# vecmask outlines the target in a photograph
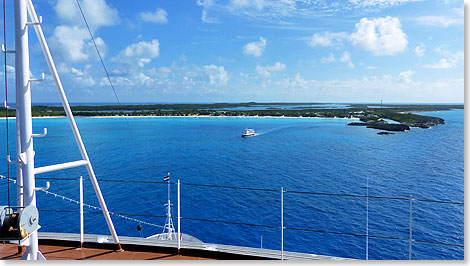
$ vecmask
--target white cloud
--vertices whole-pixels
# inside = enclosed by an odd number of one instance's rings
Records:
[[[149,42],[143,41],[136,43],[130,45],[121,51],[116,56],[112,58],[112,61],[119,63],[127,67],[135,67],[136,64],[141,67],[152,61],[150,60],[159,56],[159,41],[156,39]]]
[[[424,25],[441,27],[446,28],[450,26],[457,25],[463,25],[464,21],[464,17],[463,16],[459,17],[436,16],[420,16],[415,19],[417,22]]]
[[[51,38],[51,45],[66,61],[73,62],[81,62],[94,59],[94,61],[98,59],[93,43],[87,30],[77,26],[72,26],[63,25],[55,27],[53,36]],[[102,56],[106,56],[107,47],[104,41],[100,37],[96,37],[95,41]]]
[[[235,8],[254,8],[258,10],[262,10],[265,6],[266,4],[264,0],[231,0],[230,4]]]
[[[321,60],[322,63],[331,63],[336,61],[336,59],[333,53],[329,53],[331,54],[327,57],[322,57]]]
[[[202,67],[209,78],[209,84],[214,85],[226,85],[229,79],[228,74],[225,70],[223,66],[210,65],[206,65]]]
[[[425,51],[425,47],[424,44],[421,43],[421,44],[416,47],[414,51],[417,56],[420,57],[424,56]]]
[[[84,66],[83,70],[80,70],[76,68],[72,67],[71,67],[70,71],[73,75],[76,82],[77,82],[81,85],[88,86],[94,86],[96,83],[92,76],[91,75],[91,65],[88,64]]]
[[[463,58],[463,53],[460,57],[442,58],[437,62],[430,64],[423,65],[423,67],[427,68],[436,69],[446,69],[454,67],[460,62],[461,62]]]
[[[435,102],[437,98],[442,102],[458,102],[463,101],[464,87],[464,83],[463,79],[451,79],[428,81],[413,81],[414,70],[401,71],[398,75],[368,76],[350,79],[336,79],[323,81],[306,79],[299,74],[292,77],[281,79],[253,89],[259,91],[259,95],[264,95],[268,91],[260,89],[265,88],[271,91],[275,90],[279,92],[278,100],[298,100],[300,97],[306,101],[336,101],[359,102],[381,99],[385,99],[390,102],[403,102],[404,99],[409,102]]]
[[[54,8],[58,17],[63,24],[56,27],[50,42],[52,48],[68,62],[84,62],[92,59],[97,60],[96,52],[93,45],[90,35],[84,26],[82,17],[75,1],[62,0],[58,0]],[[82,9],[85,14],[88,23],[93,33],[99,28],[103,26],[109,26],[117,24],[119,19],[117,10],[108,5],[105,0],[80,0]],[[95,35],[95,41],[102,56],[105,56],[107,47],[104,41],[99,37]],[[68,67],[63,68],[68,69]]]
[[[7,72],[8,73],[14,73],[15,71],[15,67],[8,65],[6,66]]]
[[[270,66],[257,66],[256,69],[256,73],[261,77],[266,78],[270,77],[272,72],[278,72],[283,71],[286,67],[286,65],[280,62],[276,62],[276,63]]]
[[[168,22],[167,13],[164,9],[160,8],[157,8],[157,10],[153,12],[142,12],[138,14],[138,18],[144,21],[148,22],[161,24],[165,24]]]
[[[409,70],[399,73],[398,78],[404,82],[407,83],[413,82],[411,80],[412,75],[416,74],[415,73],[415,71]]]
[[[262,55],[267,44],[266,38],[260,37],[259,40],[260,41],[247,43],[244,47],[243,45],[243,52],[246,56],[247,55],[255,57],[259,57]]]
[[[349,0],[349,2],[362,7],[369,7],[376,6],[384,8],[385,7],[392,6],[408,2],[422,1],[420,0]]]
[[[327,32],[325,32],[321,34],[316,33],[312,36],[311,40],[308,45],[315,47],[316,46],[322,46],[326,47],[327,46],[331,46],[335,45],[339,43],[344,39],[345,39],[349,38],[347,34],[343,32],[333,33]]]
[[[345,51],[342,55],[340,59],[341,62],[346,63],[347,63],[348,67],[353,68],[355,68],[354,64],[352,63],[351,56],[349,52]]]
[[[80,0],[80,4],[90,26],[94,30],[102,26],[108,26],[115,25],[119,20],[118,11],[107,4],[105,0]],[[56,5],[55,10],[58,16],[61,21],[67,24],[74,25],[83,25],[83,19],[81,15],[77,5],[75,1],[63,0],[58,0]]]
[[[201,17],[201,21],[205,23],[218,23],[219,21],[218,19],[210,17],[209,16],[208,14],[210,9],[214,6],[215,2],[214,0],[197,0],[196,3],[197,5],[202,7],[203,8]]]
[[[374,19],[362,18],[356,25],[356,31],[350,35],[352,43],[359,46],[365,50],[369,51],[376,55],[392,55],[398,52],[404,51],[406,48],[408,43],[406,34],[402,31],[400,22],[398,18],[392,18],[388,16],[387,17]]]

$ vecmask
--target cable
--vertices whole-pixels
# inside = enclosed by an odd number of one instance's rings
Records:
[[[163,226],[158,225],[150,223],[133,218],[128,217],[122,214],[117,213],[109,211],[110,216],[111,215],[114,215],[118,217],[136,222],[141,223],[139,224],[144,224],[152,226],[157,227],[163,228]],[[56,193],[43,190],[40,191],[42,191],[46,194],[50,194],[54,196],[54,197],[58,197],[73,203],[80,204],[80,202],[76,200],[66,197]],[[83,206],[93,209],[102,211],[102,208],[98,207],[88,204],[83,203]],[[64,212],[70,212],[68,211],[61,211]],[[49,210],[44,210],[47,211]]]
[[[299,228],[289,227],[285,227],[285,229],[292,230],[310,232],[315,232],[320,233],[342,235],[349,236],[364,237],[382,239],[398,240],[405,241],[409,241],[409,239],[395,237],[385,236],[380,236],[364,234],[349,233],[339,232],[320,230]],[[279,226],[266,225],[247,223],[227,221],[204,219],[199,218],[181,217],[181,219],[188,220],[221,223],[239,225],[258,227],[271,228],[277,229],[281,227]],[[153,226],[163,228],[163,226],[158,225],[142,221],[128,216],[146,217],[155,218],[163,218],[167,216],[150,215],[140,214],[126,214],[110,212],[110,214],[129,220],[136,222]],[[412,239],[413,242],[417,242],[450,246],[459,247],[464,247],[464,245],[446,243]],[[74,203],[79,203],[79,202],[70,198],[52,192],[46,191],[42,191],[44,192]],[[79,211],[61,210],[41,210],[39,211],[52,212],[79,213]],[[86,207],[98,210],[101,210],[101,208],[87,204],[84,204]],[[437,201],[438,203],[442,203],[459,204],[454,202],[446,202]],[[101,214],[101,212],[85,212],[92,214]],[[148,183],[168,183],[166,182],[145,182]],[[0,179],[6,179],[7,177],[0,175]],[[114,182],[120,182],[120,180],[111,180]],[[77,180],[75,179],[65,179],[68,180]],[[10,179],[14,182],[17,180]],[[430,201],[428,200],[421,200],[424,201]],[[242,189],[248,189],[247,187]],[[137,182],[135,181],[129,181],[132,182]]]
[[[122,105],[117,94],[113,84],[110,77],[109,73],[106,67],[103,59],[97,45],[94,37],[88,23],[84,14],[81,6],[79,2],[79,0],[75,0],[79,8],[81,14],[89,33],[100,61],[102,65],[109,83],[112,89],[119,106],[122,107]],[[137,149],[138,145],[137,142],[131,128],[129,123],[126,117],[124,115],[124,119],[127,125],[129,131],[136,147]]]
[[[9,131],[8,110],[8,90],[7,69],[7,52],[6,54],[7,49],[6,28],[6,2],[7,1],[3,0],[3,15],[4,47],[5,50],[4,55],[4,67],[5,89],[5,106],[6,132],[6,154],[9,155]],[[8,193],[7,192],[8,202],[8,206],[10,207],[11,206],[10,197],[10,165],[7,161],[7,171],[8,183],[7,187]]]
[[[409,239],[388,236],[368,235],[351,233],[347,233],[330,231],[309,229],[297,228],[285,227],[285,229],[291,230],[320,233],[340,235],[362,237],[367,237],[379,239],[386,239],[393,240],[408,241]],[[258,227],[270,228],[279,229],[279,226],[273,226],[267,225],[246,223],[226,221],[205,219],[184,217],[180,219],[187,220],[221,223],[240,225]],[[434,244],[450,246],[460,247],[464,248],[464,245],[444,243],[442,242],[437,242],[413,239],[412,241],[415,242]],[[113,215],[141,216],[144,217],[154,217],[163,218],[167,216],[146,215],[140,214],[121,214],[113,213]],[[38,210],[44,212],[75,213],[79,213],[79,211],[57,210]],[[90,214],[101,214],[101,212],[84,212]],[[149,224],[158,227],[164,227],[159,225]],[[142,221],[141,221],[143,223],[147,223]]]
[[[329,196],[350,197],[376,199],[404,200],[409,201],[410,198],[393,197],[385,196],[378,196],[364,195],[352,194],[330,193],[317,192],[299,191],[283,191],[287,193],[305,194],[316,195]],[[184,183],[180,183],[181,185],[194,186],[204,187],[221,188],[229,189],[248,190],[258,191],[273,192],[279,192],[279,190],[273,189],[251,188],[247,187],[225,186],[205,184]],[[167,184],[167,182],[152,181],[136,180],[126,180],[100,179],[99,182],[106,182],[129,183],[156,184]],[[464,205],[464,202],[443,201],[439,200],[421,199],[412,198],[413,201],[427,202],[449,204],[460,205]],[[35,179],[52,180],[62,180],[73,181],[78,180],[78,178],[37,178]],[[170,182],[170,184],[178,184],[175,182]]]

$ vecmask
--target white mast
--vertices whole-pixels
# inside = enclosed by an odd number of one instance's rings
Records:
[[[20,150],[21,153],[18,156],[18,160],[21,164],[21,169],[23,180],[23,194],[24,206],[36,206],[35,182],[34,161],[33,139],[32,132],[32,121],[31,102],[30,79],[29,55],[28,38],[27,15],[26,0],[14,0],[14,7],[15,33],[15,50],[16,86],[17,104],[19,132]],[[38,251],[38,239],[37,232],[34,232],[29,236],[30,244],[27,248],[24,256],[28,259],[35,260],[43,258],[42,254]]]
[[[173,238],[175,234],[175,229],[173,223],[171,212],[170,190],[170,172],[168,172],[168,179],[167,177],[168,185],[168,203],[164,205],[167,206],[167,216],[165,224],[163,229],[162,236],[164,238],[167,240],[173,240]]]
[[[79,166],[86,166],[111,234],[119,249],[121,249],[120,242],[111,219],[92,167],[69,105],[45,39],[40,25],[43,18],[37,16],[31,0],[14,0],[14,7],[15,29],[15,51],[16,83],[17,151],[18,155],[17,162],[11,162],[8,157],[9,163],[13,163],[19,165],[18,172],[18,196],[17,201],[19,206],[31,206],[36,207],[36,195],[35,191],[43,188],[36,188],[35,181],[35,174],[49,172]],[[83,160],[37,168],[34,167],[33,137],[44,137],[47,133],[46,128],[43,134],[32,134],[32,119],[30,83],[34,81],[42,81],[44,78],[44,73],[41,80],[33,80],[30,76],[28,35],[28,25],[34,26],[42,49],[56,85],[63,105],[80,151]],[[21,258],[30,260],[45,259],[38,249],[38,240],[37,231],[30,233],[26,251]],[[28,10],[32,22],[27,22]]]

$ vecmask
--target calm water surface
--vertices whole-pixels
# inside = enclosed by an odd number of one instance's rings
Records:
[[[425,129],[417,129],[388,136],[378,136],[376,130],[346,126],[350,119],[262,118],[127,118],[133,133],[129,133],[124,118],[76,118],[98,179],[110,179],[146,181],[161,181],[169,170],[174,183],[179,178],[182,183],[273,189],[278,191],[255,191],[182,185],[182,217],[274,226],[280,226],[280,188],[289,191],[353,194],[365,195],[368,182],[370,195],[464,202],[464,110],[425,113],[444,118],[447,124]],[[285,227],[293,228],[366,235],[366,198],[317,195],[286,192],[284,196]],[[369,235],[399,238],[404,240],[369,238],[369,259],[408,259],[410,210],[409,201],[383,199],[369,199]],[[413,201],[413,239],[464,245],[464,206]],[[205,242],[256,247],[260,247],[262,236],[264,248],[280,250],[280,229],[199,221],[182,219],[182,231],[191,234]],[[103,194],[111,211],[128,214],[164,215],[167,197],[165,184],[122,183],[100,182]],[[285,229],[285,250],[364,259],[366,250],[366,237]],[[42,132],[43,126],[48,128],[48,137],[35,139],[36,167],[81,159],[66,118],[49,119],[33,119],[34,132]],[[56,213],[40,211],[42,231],[79,233],[79,217],[77,213]],[[59,181],[52,178],[76,178],[87,175],[85,168],[75,168],[36,176],[52,179],[51,191],[78,200],[78,181]],[[464,248],[414,242],[412,259],[464,259]],[[78,205],[38,191],[38,209],[43,210],[78,210]],[[107,228],[103,217],[95,214],[85,214],[85,233],[106,234]],[[112,217],[119,235],[139,236],[135,222]],[[98,206],[91,184],[88,180],[85,184],[85,202]],[[161,232],[161,228],[143,225],[143,235],[147,236]],[[256,129],[257,137],[241,138],[240,134],[246,127]],[[164,225],[164,218],[152,217],[135,217],[159,225]],[[0,143],[0,156],[5,159],[5,142]],[[10,137],[14,135],[14,120],[10,120]],[[0,166],[0,174],[6,174],[6,166],[3,162]],[[6,181],[1,180],[0,189],[6,192]],[[10,147],[14,156],[15,141],[11,138]],[[6,205],[6,193],[2,192],[1,203]],[[172,186],[172,197],[176,200],[176,186]],[[37,180],[37,186],[43,186],[46,180]],[[5,131],[0,130],[1,139],[5,141]],[[6,123],[3,119],[0,124],[3,129]]]

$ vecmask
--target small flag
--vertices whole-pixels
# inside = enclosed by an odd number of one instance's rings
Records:
[[[164,181],[169,181],[170,177],[170,172],[168,172],[168,175],[164,177]]]

